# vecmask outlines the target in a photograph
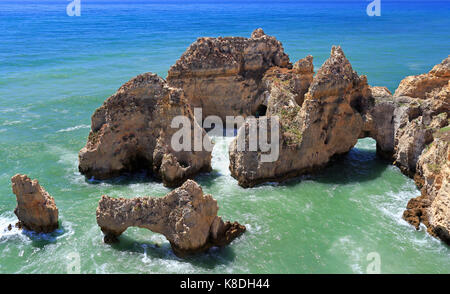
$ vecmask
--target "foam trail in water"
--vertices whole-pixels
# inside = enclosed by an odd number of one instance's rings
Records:
[[[89,127],[91,126],[87,125],[82,124],[84,125],[79,125],[72,127],[67,128],[58,130],[57,133],[65,132],[69,132],[80,129],[91,128]]]

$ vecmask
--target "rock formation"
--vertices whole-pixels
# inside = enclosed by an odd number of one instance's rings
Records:
[[[415,178],[422,191],[422,195],[409,201],[402,217],[418,229],[421,222],[425,224],[430,234],[441,239],[450,245],[450,129],[446,130],[439,131],[439,135],[421,155],[417,164],[417,174]]]
[[[18,227],[24,227],[25,229],[34,231],[40,233],[48,233],[53,231],[58,228],[58,209],[55,204],[54,200],[44,188],[40,186],[37,180],[32,180],[26,175],[17,174],[11,178],[13,192],[16,196],[17,202],[17,206],[14,212],[19,220]]]
[[[430,234],[437,237],[450,244],[450,147],[450,56],[441,63],[435,66],[429,73],[405,78],[400,84],[394,95],[397,101],[400,95],[409,95],[412,101],[407,105],[400,105],[399,108],[407,108],[406,115],[396,131],[395,138],[394,159],[396,164],[407,174],[414,177],[418,187],[421,188],[421,196],[410,200],[403,215],[404,219],[419,229],[420,222],[424,224]]]
[[[197,151],[175,151],[171,145],[172,135],[180,129],[170,127],[172,119],[177,116],[185,116],[191,125],[192,135],[196,131],[202,135],[201,139],[209,140],[208,136],[196,121],[189,106],[186,102],[182,90],[169,87],[163,79],[152,73],[147,73],[138,76],[126,83],[113,95],[107,99],[101,107],[96,110],[92,117],[92,125],[86,146],[79,152],[79,168],[80,172],[90,178],[105,179],[113,177],[125,172],[132,172],[142,169],[149,170],[167,186],[178,186],[186,180],[200,172],[210,170],[211,152],[205,150]]]
[[[224,119],[227,115],[248,117],[229,149],[231,174],[242,187],[250,187],[261,182],[278,181],[312,171],[327,164],[333,156],[348,152],[356,143],[358,138],[371,137],[377,141],[377,153],[397,165],[403,173],[415,178],[423,194],[409,203],[404,218],[417,226],[422,221],[432,234],[446,241],[449,232],[448,199],[448,138],[450,94],[450,56],[434,67],[429,73],[405,78],[393,95],[386,87],[370,87],[365,76],[359,76],[353,69],[340,47],[333,46],[330,56],[315,75],[311,55],[292,65],[280,42],[257,28],[249,38],[238,37],[198,38],[169,70],[167,82],[153,74],[140,75],[124,85],[95,112],[92,118],[92,128],[86,147],[79,152],[80,172],[101,179],[142,168],[150,170],[167,185],[176,187],[199,172],[210,170],[211,153],[206,151],[174,151],[169,142],[177,129],[169,128],[172,118],[178,115],[186,115],[193,126],[208,141],[207,135],[195,121],[191,108],[201,106],[203,117],[214,115]],[[250,130],[266,124],[267,118],[278,118],[280,132],[278,138],[279,158],[268,163],[262,159],[268,152],[260,149],[248,150],[250,143]],[[179,245],[166,235],[175,248],[199,248],[200,241],[195,246]],[[239,144],[243,142],[247,150],[239,150]],[[106,203],[117,203],[112,199],[104,197]],[[118,203],[132,203],[126,199]]]
[[[262,90],[261,85],[263,75],[270,68],[274,66],[282,68],[292,68],[289,58],[284,52],[282,45],[276,38],[265,34],[261,29],[257,29],[252,34],[251,38],[235,37],[214,38],[208,37],[200,38],[194,42],[169,70],[167,80],[171,86],[183,89],[187,99],[192,107],[202,107],[203,116],[215,115],[221,117],[224,121],[226,116],[232,116],[241,115],[246,116],[256,114],[258,107],[264,104],[264,96],[260,95]]]
[[[245,227],[237,223],[224,222],[217,214],[218,208],[216,200],[209,194],[204,195],[200,186],[192,180],[187,180],[182,186],[162,197],[140,197],[129,199],[120,198],[116,199],[106,196],[102,196],[97,209],[97,222],[105,236],[105,242],[113,242],[130,226],[145,228],[157,233],[163,234],[169,241],[175,254],[181,257],[192,253],[205,251],[214,246],[225,246],[244,232]]]
[[[351,66],[340,47],[333,47],[329,58],[317,72],[316,76],[312,79],[313,71],[312,58],[308,57],[295,64],[293,70],[283,75],[269,75],[273,70],[268,71],[263,79],[268,92],[268,103],[267,116],[278,116],[280,124],[280,154],[278,160],[271,162],[260,162],[261,151],[237,151],[237,141],[242,140],[248,143],[248,131],[253,123],[259,123],[260,119],[255,121],[247,120],[235,139],[230,146],[230,168],[232,176],[236,178],[241,186],[247,187],[270,180],[281,180],[310,171],[327,163],[332,156],[348,152],[356,143],[362,131],[364,124],[361,114],[362,100],[369,98],[370,92],[365,76],[358,76]]]
[[[264,91],[262,92],[267,101],[267,116],[279,116],[281,135],[279,140],[280,152],[278,160],[264,163],[261,159],[262,151],[239,151],[237,147],[240,140],[249,146],[249,130],[256,125],[260,126],[263,119],[247,120],[230,146],[230,168],[232,176],[236,178],[241,186],[250,187],[261,182],[278,181],[308,172],[327,163],[332,156],[349,151],[356,143],[358,138],[371,137],[377,141],[377,153],[390,160],[407,175],[414,178],[422,191],[422,196],[411,200],[403,217],[418,228],[421,221],[427,226],[429,233],[449,243],[450,233],[449,153],[448,149],[450,134],[450,56],[434,67],[429,73],[405,78],[400,84],[394,95],[385,87],[369,87],[365,76],[358,76],[339,47],[333,47],[330,57],[319,70],[316,76],[312,79],[312,62],[306,58],[295,64],[292,70],[274,67],[267,70],[262,79]]]
[[[450,55],[439,64],[433,67],[433,69],[428,73],[415,76],[409,76],[402,80],[394,94],[396,96],[406,96],[414,98],[427,99],[432,98],[436,103],[440,102],[443,103],[449,99],[449,94],[450,64]]]

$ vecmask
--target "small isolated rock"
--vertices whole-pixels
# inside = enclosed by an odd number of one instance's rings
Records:
[[[12,189],[17,199],[17,206],[14,212],[19,220],[19,228],[23,226],[26,229],[41,233],[48,233],[53,231],[58,228],[58,209],[55,204],[54,200],[44,188],[40,186],[37,180],[32,180],[26,175],[17,174],[11,178],[12,184]]]
[[[163,234],[169,241],[175,254],[180,257],[193,253],[206,251],[213,246],[225,246],[241,235],[247,228],[237,223],[224,222],[217,214],[218,209],[217,202],[210,194],[203,194],[202,188],[194,181],[188,179],[182,186],[169,193],[164,197],[138,197],[130,199],[120,198],[116,199],[103,195],[97,209],[97,222],[105,236],[103,240],[107,243],[118,241],[117,237],[123,233],[127,228],[132,226],[149,229],[154,232]]]

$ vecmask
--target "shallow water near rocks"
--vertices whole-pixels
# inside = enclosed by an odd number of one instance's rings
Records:
[[[450,28],[449,2],[428,4],[383,2],[382,17],[370,19],[365,13],[366,2],[345,3],[255,2],[233,1],[221,4],[178,2],[125,4],[121,2],[83,4],[81,18],[66,17],[65,2],[26,2],[20,5],[13,1],[2,1],[0,8],[0,28],[3,33],[0,45],[0,228],[0,273],[66,273],[73,253],[79,254],[81,273],[365,273],[369,264],[368,254],[376,251],[381,257],[381,273],[450,273],[450,248],[427,234],[424,229],[417,231],[402,220],[401,215],[409,199],[420,194],[413,181],[401,174],[398,169],[377,158],[373,139],[363,139],[345,156],[333,162],[319,173],[294,179],[283,183],[270,183],[247,189],[239,187],[228,171],[228,145],[232,137],[214,137],[216,144],[213,153],[213,172],[196,177],[205,191],[217,199],[221,217],[247,225],[247,232],[228,247],[184,259],[176,258],[164,237],[144,229],[129,228],[120,238],[120,243],[112,246],[104,244],[94,216],[98,201],[103,194],[115,197],[162,196],[171,190],[141,174],[104,181],[87,181],[77,170],[77,152],[84,146],[90,127],[90,117],[96,108],[121,85],[138,73],[152,71],[164,77],[169,68],[196,37],[225,35],[248,36],[257,26],[278,38],[293,61],[312,53],[316,69],[325,61],[333,44],[340,44],[358,74],[367,74],[370,85],[386,85],[393,91],[404,76],[426,72],[448,55]],[[55,199],[60,212],[60,229],[50,234],[36,234],[16,229],[7,230],[7,225],[17,222],[13,211],[16,204],[9,179],[16,173],[25,173],[39,181]]]

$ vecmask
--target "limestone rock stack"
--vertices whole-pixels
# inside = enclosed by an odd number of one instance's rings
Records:
[[[38,180],[32,180],[26,175],[17,174],[11,178],[13,192],[16,196],[17,202],[17,206],[14,212],[19,220],[19,226],[23,227],[26,229],[40,233],[48,233],[53,231],[58,228],[58,209],[55,204],[54,198],[42,187],[39,184]]]

